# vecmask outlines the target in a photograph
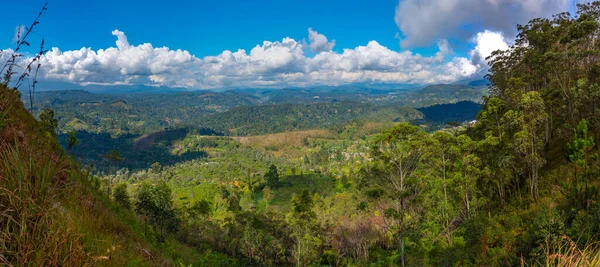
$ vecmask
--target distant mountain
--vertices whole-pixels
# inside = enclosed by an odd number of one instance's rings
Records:
[[[406,105],[414,107],[425,107],[438,104],[451,103],[455,103],[461,101],[481,102],[483,96],[487,95],[487,87],[475,87],[466,85],[448,84],[437,84],[427,86],[418,91],[398,97],[398,104],[402,105]]]
[[[478,76],[476,76],[476,77],[468,79],[458,81],[452,84],[455,85],[464,85],[476,87],[479,86],[488,86],[490,82],[487,79],[483,78],[483,79]]]
[[[420,89],[424,85],[416,84],[378,83],[354,83],[345,85],[331,86],[320,86],[296,87],[274,88],[228,88],[200,89],[194,89],[160,86],[134,85],[81,85],[74,83],[55,81],[51,81],[43,80],[38,83],[37,91],[77,90],[84,90],[96,93],[144,93],[162,93],[188,91],[208,91],[221,92],[232,91],[240,93],[249,93],[254,94],[268,92],[273,92],[281,90],[307,90],[323,92],[342,91],[354,92],[359,90],[406,91],[412,91]],[[21,89],[25,93],[27,89]]]
[[[461,85],[449,84],[437,84],[435,85],[430,85],[425,87],[420,90],[418,91],[423,94],[438,93],[450,92],[453,93],[462,90],[471,90],[470,86]]]
[[[111,94],[128,93],[164,93],[190,91],[185,88],[173,88],[162,86],[154,87],[156,86],[136,85],[86,85],[84,86],[72,83],[53,81],[48,81],[44,80],[39,82],[37,86],[37,92],[52,91],[77,90],[83,90],[95,93],[107,93]],[[24,94],[28,93],[26,87],[21,87],[20,91]]]
[[[475,87],[480,86],[486,86],[486,87],[490,85],[490,81],[486,79],[481,79],[483,80],[478,80],[469,82],[468,85],[471,86]]]

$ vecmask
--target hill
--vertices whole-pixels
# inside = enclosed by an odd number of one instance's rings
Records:
[[[83,124],[87,131],[95,133],[107,132],[114,135],[125,134],[146,134],[163,130],[167,128],[175,128],[197,125],[204,117],[225,111],[238,106],[245,106],[258,104],[260,100],[254,96],[238,94],[231,92],[218,93],[207,91],[160,93],[136,93],[104,94],[92,93],[81,90],[71,90],[67,91],[51,91],[39,92],[34,103],[34,113],[38,113],[45,108],[52,108],[58,116],[59,130],[65,132],[72,130],[80,130]],[[30,99],[23,98],[24,103],[28,106]],[[70,122],[78,122],[74,124]]]
[[[108,265],[116,266],[133,265],[171,265],[198,261],[201,257],[194,251],[169,238],[160,242],[153,231],[145,230],[146,226],[136,215],[109,200],[99,188],[100,180],[92,177],[79,169],[78,163],[62,150],[51,133],[45,130],[52,120],[39,122],[25,109],[16,90],[0,87],[0,237],[0,265],[63,266]]]
[[[344,101],[333,103],[298,104],[285,104],[236,107],[225,112],[206,117],[199,125],[232,135],[250,135],[312,129],[318,128],[323,129],[337,125],[342,125],[352,120],[365,120],[383,122],[393,122],[413,120],[421,116],[415,109],[396,107],[387,107],[361,103]]]
[[[240,108],[227,113],[237,117],[236,112],[256,112],[259,117],[261,113],[278,110],[285,112],[294,109],[309,114],[318,109],[335,111],[336,106],[350,107],[352,105],[365,113],[318,115],[324,118],[333,118],[329,121],[308,116],[303,122],[300,118],[292,118],[296,123],[276,126],[268,131],[234,134],[257,134],[309,129],[323,121],[327,123],[318,127],[341,123],[353,119],[362,119],[376,122],[412,119],[418,114],[405,116],[409,107],[417,108],[440,104],[468,101],[481,102],[482,96],[487,93],[487,88],[462,85],[436,85],[417,90],[352,86],[294,88],[280,89],[259,89],[231,90],[220,92],[205,91],[134,93],[125,91],[118,93],[91,93],[83,90],[47,91],[36,93],[32,112],[36,114],[45,108],[52,108],[57,115],[59,131],[63,133],[73,130],[83,130],[93,133],[109,133],[114,136],[124,134],[133,134],[142,135],[161,131],[168,128],[197,127],[201,125],[205,127],[219,126],[218,130],[225,133],[239,126],[240,122],[233,123],[226,129],[217,125],[220,117],[226,117],[223,113],[235,108]],[[30,99],[23,96],[22,101],[28,106]]]
[[[481,104],[469,101],[460,101],[460,102],[449,104],[440,104],[416,109],[424,115],[423,121],[436,128],[442,127],[451,122],[454,122],[460,124],[464,122],[475,120],[481,108]]]

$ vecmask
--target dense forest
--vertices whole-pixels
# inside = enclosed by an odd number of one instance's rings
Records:
[[[0,265],[85,265],[306,266],[600,266],[600,143],[600,2],[578,5],[577,14],[559,13],[550,19],[538,18],[519,26],[514,46],[489,56],[489,91],[476,86],[440,85],[409,92],[350,89],[346,95],[327,87],[317,99],[313,91],[258,91],[246,93],[181,92],[169,94],[127,95],[93,94],[82,91],[41,93],[36,106],[21,102],[19,90],[0,87],[0,234]],[[363,93],[370,96],[357,99],[350,96]],[[292,104],[288,99],[305,99]]]
[[[344,124],[351,120],[386,121],[398,121],[419,119],[421,115],[408,107],[417,108],[439,104],[449,104],[461,101],[472,101],[479,102],[488,90],[484,87],[473,87],[465,85],[437,85],[426,87],[417,91],[371,89],[359,87],[312,88],[271,90],[211,92],[135,93],[92,93],[81,90],[57,91],[45,91],[36,93],[31,111],[37,114],[46,108],[52,108],[57,116],[59,132],[82,131],[97,133],[109,133],[114,136],[124,134],[148,134],[168,128],[197,127],[211,128],[226,134],[237,135],[260,134],[317,128],[326,128],[330,126]],[[27,94],[23,94],[23,101],[27,107],[31,102]],[[271,122],[258,128],[257,123],[261,123],[267,118]],[[260,114],[260,119],[248,114]],[[436,117],[427,121],[439,122]],[[469,120],[475,117],[467,115]]]

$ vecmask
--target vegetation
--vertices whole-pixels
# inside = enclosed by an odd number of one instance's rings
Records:
[[[221,93],[211,92],[141,93],[120,94],[92,93],[80,90],[38,92],[33,106],[34,114],[46,108],[52,108],[57,114],[59,132],[82,131],[100,134],[109,132],[111,136],[126,135],[144,135],[168,129],[205,127],[228,135],[251,135],[317,128],[328,128],[356,120],[375,122],[406,121],[423,118],[421,114],[410,107],[416,108],[462,101],[471,101],[480,102],[482,97],[486,92],[485,87],[474,87],[454,85],[438,85],[427,87],[419,91],[389,90],[380,90],[350,87],[290,89],[259,91],[230,91]],[[460,123],[462,119],[473,120],[476,112],[471,111],[453,120]],[[266,118],[274,123],[259,127]],[[29,98],[22,98],[26,104],[30,104]],[[427,121],[439,121],[436,116]]]
[[[182,103],[182,111],[168,104],[145,116],[142,105],[166,97],[158,95],[120,100],[114,95],[92,95],[81,91],[79,100],[55,91],[57,111],[42,110],[37,121],[24,107],[16,90],[0,87],[0,263],[15,265],[111,265],[283,266],[591,266],[599,265],[600,180],[600,116],[600,79],[598,73],[600,2],[579,6],[577,15],[559,14],[550,19],[535,19],[520,27],[516,45],[505,51],[497,51],[490,57],[489,92],[480,105],[472,102],[458,102],[449,95],[477,95],[473,86],[431,86],[417,92],[402,92],[408,97],[417,93],[438,105],[413,109],[390,105],[397,100],[396,92],[350,88],[348,93],[337,92],[332,88],[216,93],[174,93],[172,103]],[[211,99],[218,109],[186,100],[194,97]],[[116,122],[118,113],[133,119],[111,124],[98,123],[104,117]],[[92,106],[74,102],[106,97]],[[88,130],[54,136],[76,126]],[[361,92],[369,94],[359,102],[349,101]],[[300,103],[287,103],[286,96],[299,97]],[[459,125],[470,120],[475,109],[479,110],[475,121]],[[135,127],[126,126],[138,119],[145,122]],[[156,122],[168,113],[169,123]],[[42,97],[35,112],[48,102]],[[69,155],[60,148],[58,140],[69,150]],[[166,128],[187,124],[195,127]],[[413,124],[427,124],[427,130]],[[460,92],[446,95],[445,90]]]
[[[116,265],[132,264],[137,265],[159,265],[163,262],[192,261],[193,250],[189,249],[170,239],[159,244],[152,233],[142,234],[141,221],[131,212],[116,206],[99,190],[99,181],[90,177],[83,171],[79,170],[78,164],[64,153],[42,122],[37,122],[23,106],[16,91],[2,87],[0,91],[0,107],[5,119],[4,126],[0,131],[0,208],[0,265],[17,265],[55,266],[64,265],[102,265],[108,263]]]

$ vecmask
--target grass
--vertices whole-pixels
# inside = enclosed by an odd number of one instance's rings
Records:
[[[566,236],[563,236],[563,240],[557,246],[554,253],[549,252],[550,248],[546,253],[546,262],[542,266],[551,267],[573,267],[578,266],[587,267],[600,266],[600,243],[589,243],[583,248],[579,248],[571,239]]]
[[[61,196],[61,187],[65,186],[68,175],[68,165],[55,154],[48,157],[40,157],[33,148],[23,147],[19,144],[9,145],[3,142],[0,146],[0,199],[0,229],[2,233],[3,240],[0,244],[0,262],[7,264],[45,266],[85,264],[89,263],[80,235],[72,231],[68,224],[64,224],[61,214],[64,209]]]
[[[77,163],[64,153],[51,134],[43,131],[36,120],[23,106],[16,91],[0,87],[0,116],[2,123],[0,130],[0,265],[27,266],[157,266],[196,262],[203,257],[196,251],[179,243],[171,238],[160,243],[156,241],[151,231],[145,231],[145,226],[134,213],[115,204],[96,187],[90,177],[79,170]]]

